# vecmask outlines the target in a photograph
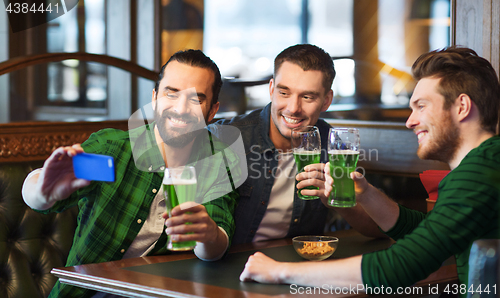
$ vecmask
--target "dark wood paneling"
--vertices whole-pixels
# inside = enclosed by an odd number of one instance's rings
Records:
[[[25,161],[44,160],[50,155],[52,151],[61,146],[67,146],[84,142],[92,133],[104,128],[116,128],[124,130],[128,130],[128,120],[121,120],[119,121],[87,122],[34,122],[14,123],[0,124],[0,162],[16,162]]]
[[[469,47],[475,50],[481,56],[489,60],[498,74],[500,73],[500,0],[454,0],[456,3],[456,21],[451,25],[455,27],[455,44]]]

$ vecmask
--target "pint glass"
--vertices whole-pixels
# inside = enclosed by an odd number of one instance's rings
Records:
[[[334,181],[333,187],[328,200],[328,205],[335,207],[354,207],[356,204],[354,186],[354,181],[350,178],[350,174],[355,170],[359,156],[359,149],[360,139],[358,130],[354,128],[331,128],[329,134],[329,139],[328,148],[330,167],[330,173]]]
[[[298,174],[304,171],[304,167],[310,164],[320,163],[321,146],[321,142],[319,130],[316,126],[306,126],[304,127],[294,128],[291,133],[291,141],[294,157],[297,167],[297,174]],[[317,196],[308,196],[301,193],[302,189],[319,189],[316,187],[312,186],[308,186],[297,191],[298,197],[305,200],[317,199]],[[297,186],[297,179],[295,182]]]
[[[183,166],[185,167],[170,168],[166,168],[163,183],[163,189],[167,212],[170,214],[172,209],[183,202],[193,201],[196,195],[197,184],[195,168],[190,166]],[[167,245],[167,249],[174,251],[181,251],[192,250],[196,245],[196,241],[188,241],[180,242],[172,241],[171,237],[168,235]]]

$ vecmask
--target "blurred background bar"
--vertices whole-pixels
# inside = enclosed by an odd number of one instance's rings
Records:
[[[417,170],[430,168],[441,169],[443,165],[427,165],[416,158],[416,137],[403,126],[410,113],[408,103],[415,83],[409,71],[415,59],[424,52],[456,44],[471,47],[492,63],[498,73],[500,66],[500,0],[210,0],[66,0],[64,13],[56,18],[48,18],[45,23],[14,33],[6,11],[0,9],[0,63],[32,55],[66,53],[86,53],[116,57],[154,72],[158,71],[172,53],[188,48],[201,49],[217,63],[224,78],[220,98],[221,106],[216,118],[229,118],[265,106],[270,102],[268,83],[273,74],[273,58],[286,47],[299,43],[311,43],[323,48],[332,56],[337,73],[333,84],[334,98],[331,106],[320,115],[333,125],[363,126],[365,146],[382,149],[380,159],[366,164],[371,181],[399,202],[415,209],[426,211],[426,192],[418,179]],[[94,61],[73,59],[37,64],[0,76],[0,123],[7,124],[41,121],[125,121],[136,111],[150,102],[155,76],[143,77],[134,72]],[[406,143],[402,146],[392,141],[391,133],[401,134]],[[38,15],[36,19],[23,18],[26,27],[41,19]],[[6,148],[16,147],[11,139]],[[49,1],[62,4],[61,0]]]
[[[66,0],[66,10],[57,18],[47,19],[46,23],[30,28],[31,21],[28,15],[23,25],[29,29],[13,33],[6,12],[0,9],[0,62],[17,57],[43,53],[80,52],[108,55],[127,60],[154,71],[158,70],[174,52],[188,48],[201,49],[217,63],[225,80],[221,96],[220,117],[229,117],[262,107],[269,103],[268,82],[272,75],[274,57],[283,49],[293,44],[310,43],[323,48],[332,56],[337,72],[332,88],[335,95],[332,105],[323,116],[338,119],[355,119],[369,121],[403,121],[409,113],[407,106],[415,83],[410,74],[410,66],[421,53],[451,45],[454,38],[452,19],[458,6],[471,5],[451,0],[175,0]],[[136,110],[150,101],[154,82],[100,63],[67,60],[37,65],[0,77],[0,123],[31,121],[90,121],[126,119]]]

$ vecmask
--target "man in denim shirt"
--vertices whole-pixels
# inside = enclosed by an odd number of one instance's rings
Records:
[[[324,182],[323,167],[328,160],[327,151],[327,142],[330,125],[319,118],[320,112],[326,111],[332,102],[333,94],[331,88],[335,74],[333,62],[329,54],[320,48],[312,45],[304,44],[288,47],[277,56],[274,63],[274,73],[269,85],[271,103],[262,109],[256,110],[247,115],[238,116],[230,120],[221,120],[217,124],[227,124],[235,126],[240,129],[245,147],[248,170],[248,177],[244,184],[239,187],[240,200],[234,214],[236,225],[233,243],[243,243],[308,234],[323,234],[328,209],[319,200],[302,200],[298,198],[297,191],[307,186],[317,186],[320,190],[303,190],[302,194],[312,196],[324,196]],[[322,147],[321,163],[306,167],[305,172],[297,175],[290,139],[292,128],[314,125],[320,129]],[[371,222],[364,221],[369,219],[355,219],[350,223],[355,227],[359,226],[366,230],[364,235],[379,235],[379,232]],[[344,216],[349,217],[351,210],[338,210]],[[295,189],[295,178],[298,182]]]

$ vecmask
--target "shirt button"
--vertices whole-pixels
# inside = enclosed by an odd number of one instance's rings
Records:
[[[141,224],[142,222],[141,218],[140,220],[139,218],[137,221],[138,224]]]
[[[160,170],[164,171],[162,170],[165,170],[165,168],[166,167],[162,166],[161,165]]]
[[[157,189],[153,189],[152,192],[156,194],[157,193]]]
[[[294,219],[294,222],[297,223],[298,222],[298,218]]]
[[[119,252],[124,253],[125,251],[125,249],[121,249],[121,251]]]

